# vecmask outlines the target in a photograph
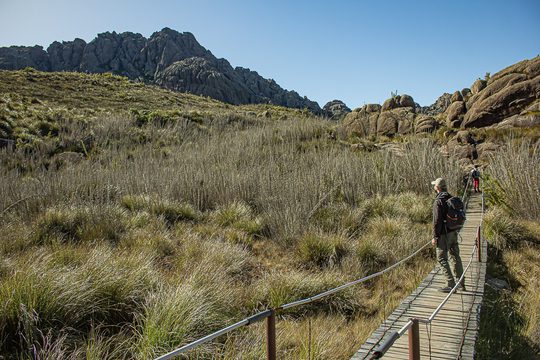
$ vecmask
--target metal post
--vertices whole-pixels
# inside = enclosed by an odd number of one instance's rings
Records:
[[[273,309],[271,313],[267,318],[266,326],[267,340],[267,360],[276,360],[276,323],[275,312]]]
[[[420,344],[419,327],[419,323],[417,318],[411,318],[412,324],[410,328],[408,333],[409,347],[409,360],[420,360]]]
[[[481,230],[480,226],[478,226],[477,231],[476,243],[477,247],[477,256],[478,262],[482,262],[482,256],[481,252],[482,248],[481,237]]]

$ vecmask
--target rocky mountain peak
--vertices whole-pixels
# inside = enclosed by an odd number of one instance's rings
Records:
[[[283,89],[274,80],[261,77],[257,72],[239,67],[233,68],[226,59],[217,59],[211,52],[200,45],[193,34],[189,32],[182,33],[166,27],[152,34],[148,39],[137,33],[128,32],[118,33],[114,31],[101,33],[88,43],[81,39],[64,42],[55,41],[45,51],[41,46],[29,47],[0,47],[0,69],[15,70],[30,67],[43,71],[76,71],[94,73],[111,72],[128,78],[162,86],[168,89],[212,97],[232,104],[265,103],[297,108],[306,108],[318,114],[321,110],[318,104],[295,92]]]

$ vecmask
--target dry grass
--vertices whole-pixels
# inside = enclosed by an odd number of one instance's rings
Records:
[[[445,175],[455,193],[459,190],[461,176],[458,164],[442,157],[433,141],[425,140],[402,144],[404,152],[358,152],[334,140],[333,125],[303,112],[264,105],[235,107],[127,82],[121,78],[103,75],[22,73],[0,72],[0,88],[12,87],[1,99],[16,148],[0,148],[0,297],[0,354],[8,359],[29,358],[32,346],[40,356],[80,359],[148,358],[181,345],[268,306],[275,306],[321,292],[379,269],[411,252],[429,239],[430,180]],[[283,315],[279,320],[280,358],[347,358],[393,305],[413,289],[433,262],[425,253],[417,261],[367,285],[357,287]],[[262,358],[259,325],[240,330],[192,353],[190,358]],[[306,325],[312,322],[312,342],[306,341]]]

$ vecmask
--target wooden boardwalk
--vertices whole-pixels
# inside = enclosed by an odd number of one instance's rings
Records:
[[[480,312],[483,297],[486,267],[486,243],[482,242],[482,262],[478,262],[476,252],[466,273],[465,279],[466,291],[458,291],[452,295],[442,309],[430,324],[420,323],[420,354],[422,359],[474,359],[475,345],[478,332]],[[423,281],[378,328],[354,356],[351,360],[370,359],[375,349],[387,338],[389,334],[402,328],[411,318],[428,319],[448,294],[442,293],[437,290],[447,284],[438,265]],[[460,254],[465,268],[469,262],[476,242],[477,228],[481,224],[482,214],[482,197],[474,194],[470,199],[467,212],[467,220],[461,232]],[[384,359],[408,359],[408,334],[404,333],[383,356]]]

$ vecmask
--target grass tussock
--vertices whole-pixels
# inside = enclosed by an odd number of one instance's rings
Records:
[[[285,272],[270,272],[264,275],[255,286],[256,291],[251,301],[260,306],[273,308],[323,292],[346,282],[344,277],[337,272],[333,271],[319,272],[309,272],[301,270],[296,270]],[[307,312],[320,310],[331,313],[339,313],[350,314],[361,310],[363,306],[361,299],[362,290],[358,288],[354,289],[348,289],[332,296],[313,303],[307,306],[292,308],[288,313],[292,315],[299,315]]]
[[[200,216],[192,206],[186,203],[165,200],[158,198],[154,198],[147,196],[139,196],[125,195],[120,200],[122,205],[127,209],[134,212],[139,211],[145,211],[159,217],[162,217],[166,223],[171,225],[180,221],[197,221]]]
[[[126,215],[120,208],[112,206],[84,207],[71,207],[49,208],[42,216],[37,219],[34,230],[36,244],[42,244],[76,242],[77,243],[86,243],[104,240],[116,244],[127,229],[127,224]]]
[[[317,294],[382,268],[429,241],[431,179],[444,175],[456,194],[461,184],[461,170],[457,162],[443,157],[432,139],[395,144],[402,151],[358,151],[336,140],[334,124],[304,112],[268,105],[230,106],[212,100],[136,84],[117,76],[68,73],[43,73],[27,70],[18,72],[0,72],[0,129],[9,141],[0,145],[0,343],[0,358],[13,359],[36,357],[72,359],[140,359],[154,357],[261,310]],[[380,320],[382,299],[391,298],[392,305],[409,292],[433,262],[425,255],[399,273],[336,294],[279,316],[279,358],[346,358]],[[191,358],[261,358],[264,351],[256,324],[193,352]],[[312,341],[306,340],[306,325],[313,320]],[[85,97],[70,96],[75,92],[85,93]]]
[[[499,208],[494,208],[485,215],[484,219],[485,227],[484,231],[486,236],[496,249],[503,250],[514,248],[528,241],[533,240],[533,236],[530,231],[519,222],[508,216],[508,214]]]
[[[154,358],[181,345],[197,339],[227,324],[229,320],[226,309],[222,309],[222,301],[214,294],[206,292],[205,289],[186,284],[186,285],[161,290],[148,296],[145,303],[143,312],[137,320],[137,332],[136,351],[139,358]],[[226,294],[221,295],[226,298]]]
[[[315,233],[308,233],[301,237],[297,244],[297,250],[298,256],[302,264],[308,266],[325,267],[339,264],[348,251],[348,239],[342,236],[336,235],[322,236]]]
[[[3,300],[0,310],[0,328],[3,350],[15,353],[27,348],[35,343],[40,343],[40,335],[49,333],[60,336],[70,328],[74,335],[79,331],[88,330],[93,323],[116,325],[132,321],[134,315],[139,309],[147,294],[153,291],[157,284],[157,274],[153,266],[153,259],[143,255],[131,254],[115,254],[110,249],[98,247],[83,254],[81,250],[64,249],[51,253],[41,251],[30,257],[22,267],[24,271],[18,270],[8,279],[0,284],[0,293]],[[79,261],[68,261],[76,258]]]

